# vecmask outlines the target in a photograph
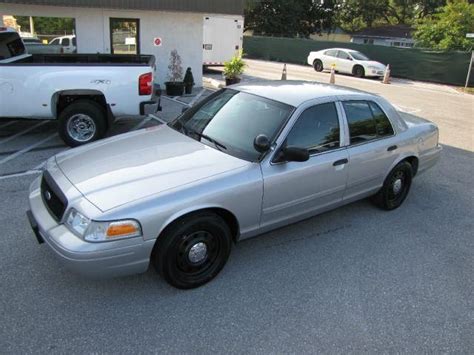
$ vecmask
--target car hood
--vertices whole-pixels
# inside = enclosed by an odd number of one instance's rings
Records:
[[[379,69],[385,69],[385,65],[379,62],[375,61],[359,61],[368,67],[371,66],[375,67]]]
[[[250,163],[214,149],[173,130],[165,125],[154,127],[121,135],[58,154],[56,158],[56,163],[67,178],[88,200],[101,210],[105,211],[133,201],[235,169],[242,167]]]

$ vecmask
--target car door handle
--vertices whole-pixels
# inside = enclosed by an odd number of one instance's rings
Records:
[[[393,151],[397,149],[398,148],[397,145],[394,145],[389,147],[388,146],[387,151]]]
[[[342,160],[335,161],[333,164],[333,166],[337,166],[342,165],[348,163],[348,159],[340,159]]]

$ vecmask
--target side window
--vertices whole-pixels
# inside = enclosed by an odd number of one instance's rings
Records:
[[[343,59],[349,60],[351,59],[349,55],[346,52],[342,51],[338,51],[338,58]]]
[[[65,38],[63,39],[62,40],[62,46],[68,46],[70,45],[70,41],[69,38]]]
[[[325,55],[335,57],[337,56],[337,50],[329,50],[325,52]]]
[[[376,125],[371,109],[367,101],[344,101],[343,105],[346,115],[349,127],[350,135],[350,144],[356,144],[372,140],[377,138]]]
[[[59,39],[55,39],[48,44],[52,45],[58,45],[59,43]]]
[[[76,38],[77,37],[73,37],[72,40],[72,45],[75,46],[77,45]]]
[[[391,124],[389,120],[385,114],[382,110],[377,104],[373,102],[369,102],[370,108],[372,109],[373,115],[375,119],[377,136],[379,137],[390,136],[394,134],[394,131]]]
[[[296,146],[309,149],[310,153],[322,152],[340,147],[339,132],[339,124],[337,111],[334,103],[327,103],[314,106],[304,111],[300,116],[287,137],[287,145]]]

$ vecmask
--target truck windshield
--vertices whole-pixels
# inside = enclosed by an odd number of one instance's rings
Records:
[[[229,89],[223,89],[210,96],[198,105],[190,109],[169,124],[170,127],[203,143],[236,157],[250,161],[258,161],[261,155],[254,147],[253,143],[256,136],[264,133],[272,142],[276,137],[279,131],[291,114],[294,108],[288,105],[254,95]]]

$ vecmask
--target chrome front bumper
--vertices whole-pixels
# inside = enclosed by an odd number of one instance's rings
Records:
[[[141,238],[132,238],[110,242],[96,243],[87,242],[74,234],[63,224],[53,219],[42,199],[40,189],[40,178],[34,181],[30,190],[29,203],[30,209],[27,213],[31,225],[39,243],[44,242],[54,253],[67,268],[81,274],[91,277],[112,277],[145,272],[148,268],[151,254],[155,240],[146,241]]]

